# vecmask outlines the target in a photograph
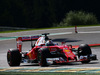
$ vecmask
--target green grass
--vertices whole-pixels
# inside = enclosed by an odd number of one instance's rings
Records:
[[[38,30],[51,29],[64,28],[70,28],[75,26],[68,26],[66,27],[56,27],[44,28],[39,28],[31,29],[19,30],[14,30],[4,31],[0,31],[0,33],[7,33],[18,32],[25,31]],[[96,26],[100,26],[100,24],[96,25],[79,25],[76,27],[83,27]]]
[[[62,72],[58,73],[54,72],[55,73],[51,72],[50,73],[44,72],[46,73],[42,72],[43,73],[39,72],[40,73],[34,72],[29,73],[31,72],[0,72],[0,75],[100,75],[99,73],[74,73],[68,72],[70,73],[66,72],[64,72],[60,73]]]

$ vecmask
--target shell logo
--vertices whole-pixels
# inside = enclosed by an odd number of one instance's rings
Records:
[[[63,50],[66,52],[70,52],[70,50]]]

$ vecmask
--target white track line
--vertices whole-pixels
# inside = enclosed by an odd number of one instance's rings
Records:
[[[100,31],[90,31],[88,32],[77,32],[80,33],[100,33]]]
[[[71,34],[73,34],[73,32],[63,32],[61,33],[50,33],[49,37],[50,36],[53,36],[56,35],[54,36],[58,35]],[[90,33],[100,33],[100,31],[89,31],[87,32],[78,32],[78,33],[82,34],[85,33],[83,34]],[[32,36],[41,35],[39,34],[35,34],[33,35],[29,35],[17,36],[13,36],[15,37],[18,38],[16,37],[21,37]],[[0,41],[3,41],[15,39],[15,38],[10,37],[12,38],[10,39],[1,39]]]

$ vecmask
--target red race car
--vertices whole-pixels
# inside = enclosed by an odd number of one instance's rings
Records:
[[[7,59],[9,66],[19,66],[21,62],[22,63],[37,63],[41,66],[46,66],[56,63],[61,63],[76,62],[88,63],[92,60],[97,60],[97,58],[95,54],[92,54],[92,52],[90,48],[87,44],[82,44],[77,48],[73,48],[73,46],[71,45],[62,45],[64,44],[60,45],[54,43],[54,41],[53,43],[51,39],[49,39],[47,35],[50,33],[45,33],[40,36],[23,37],[19,37],[16,39],[17,43],[17,49],[9,49],[7,53]],[[22,49],[22,42],[24,42],[25,41],[30,41],[32,42],[31,46],[32,44],[32,49],[26,52],[23,52]],[[33,46],[33,42],[31,41],[36,41],[34,45]]]

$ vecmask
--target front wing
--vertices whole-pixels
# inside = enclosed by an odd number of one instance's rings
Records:
[[[62,58],[64,57],[51,58],[46,58],[47,63],[49,64],[53,64],[54,62],[57,63],[63,63],[76,62],[89,61],[97,60],[97,56],[95,54],[91,54],[91,55],[80,56],[80,58],[77,57],[77,59],[69,60]]]

